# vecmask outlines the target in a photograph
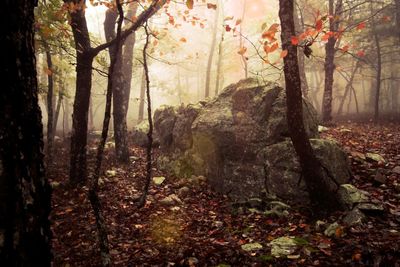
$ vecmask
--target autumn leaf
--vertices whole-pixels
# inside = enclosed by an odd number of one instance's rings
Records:
[[[350,46],[348,45],[346,45],[342,47],[341,50],[343,52],[347,52],[349,50]]]
[[[194,4],[194,0],[186,0],[186,5],[188,9],[193,9]]]
[[[185,43],[186,42],[187,42],[186,38],[182,37],[180,40],[180,41]]]
[[[225,28],[226,31],[229,32],[231,31],[231,27],[228,25],[226,25]]]
[[[358,24],[357,27],[358,30],[361,30],[365,28],[366,24],[365,22],[362,22]]]
[[[294,36],[293,37],[292,35],[291,40],[292,45],[298,45],[299,44],[299,40],[298,37]]]
[[[288,50],[282,50],[281,55],[280,53],[280,58],[285,58],[288,54]]]
[[[315,25],[315,29],[319,32],[322,30],[323,24],[322,20],[320,19],[318,20],[317,20]]]
[[[236,20],[235,26],[236,24],[236,26],[240,24],[241,24],[242,20],[240,19]]]
[[[217,5],[216,4],[208,3],[207,2],[207,7],[208,9],[212,9],[216,10],[217,9]]]
[[[263,33],[262,36],[263,39],[266,39],[271,42],[276,41],[275,37],[275,33],[277,32],[271,31],[267,31]]]
[[[361,50],[357,52],[357,56],[360,57],[364,57],[365,56],[365,52],[362,50]]]
[[[232,16],[227,16],[229,17],[225,17],[224,20],[225,21],[233,20],[234,17]]]
[[[247,48],[243,46],[243,47],[240,48],[238,52],[239,55],[244,55],[246,53],[247,49]]]

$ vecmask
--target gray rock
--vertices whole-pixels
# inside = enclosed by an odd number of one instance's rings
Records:
[[[289,255],[293,254],[296,250],[297,248],[297,244],[294,238],[288,237],[282,237],[275,239],[270,242],[271,248],[271,255],[275,257],[280,257]]]
[[[265,190],[266,177],[269,183],[280,184],[280,188],[266,192],[271,193],[290,191],[281,195],[290,201],[306,203],[308,196],[304,192],[304,187],[297,185],[300,171],[298,167],[289,167],[297,160],[291,145],[279,146],[286,151],[276,150],[280,153],[286,153],[289,162],[283,163],[289,169],[294,170],[286,184],[279,181],[282,175],[277,171],[282,163],[273,160],[281,154],[274,154],[270,147],[278,143],[287,143],[289,135],[286,119],[286,102],[284,89],[273,83],[265,83],[255,79],[246,79],[225,88],[218,97],[201,104],[177,108],[163,107],[155,112],[154,119],[155,128],[160,140],[160,147],[162,154],[157,161],[159,169],[166,171],[180,178],[202,175],[206,177],[209,184],[217,191],[227,195],[235,201],[244,201],[253,197],[259,198]],[[321,147],[320,157],[326,160],[326,167],[331,170],[340,183],[347,182],[349,175],[344,153],[330,141],[314,141],[315,145]],[[316,110],[305,99],[303,102],[305,127],[310,137],[318,138],[318,127]],[[300,196],[296,196],[296,192],[301,192]],[[279,166],[274,166],[275,161]],[[289,188],[283,187],[289,184]]]
[[[339,189],[337,193],[339,198],[339,200],[343,205],[343,206],[349,210],[352,210],[353,208],[356,204],[369,201],[369,197],[362,191],[350,184],[342,184]]]
[[[357,208],[365,213],[368,213],[379,214],[384,212],[384,206],[380,203],[374,203],[370,202],[368,203],[359,203],[357,206]]]
[[[184,186],[185,187],[182,187],[179,189],[177,195],[178,193],[178,196],[183,198],[187,196],[189,194],[190,190],[188,187]]]
[[[301,178],[301,170],[300,165],[292,144],[290,139],[273,145],[268,146],[265,150],[266,166],[265,164],[266,175],[265,175],[267,190],[281,198],[298,204],[305,205],[309,204],[309,197],[304,179]],[[334,141],[319,139],[310,139],[311,143],[317,157],[320,161],[329,171],[338,184],[343,184],[348,182],[350,178],[350,170],[348,166],[346,155]],[[336,185],[327,174],[324,178],[331,187],[332,191],[337,189]]]
[[[149,125],[148,120],[144,120],[138,124],[133,128],[132,135],[132,143],[137,146],[146,147],[148,143],[148,136],[147,136],[149,129]],[[159,141],[158,142],[158,137],[156,133],[154,131],[153,133],[153,146],[157,146]]]
[[[329,237],[335,236],[336,234],[336,230],[340,227],[342,227],[336,222],[333,223],[328,226],[324,232],[325,235]]]
[[[357,208],[356,208],[351,211],[347,213],[347,214],[343,219],[343,223],[349,226],[358,225],[362,223],[363,223],[366,218],[366,216]]]
[[[167,206],[171,206],[179,204],[179,205],[183,203],[180,199],[179,197],[174,194],[172,194],[166,197],[161,200],[160,201],[161,204]]]

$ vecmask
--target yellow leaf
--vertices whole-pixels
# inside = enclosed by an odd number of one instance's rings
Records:
[[[280,55],[281,58],[285,58],[288,54],[288,50],[283,50]]]

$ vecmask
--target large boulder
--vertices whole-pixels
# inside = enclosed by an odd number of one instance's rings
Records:
[[[291,200],[294,202],[307,205],[309,200],[309,196],[307,191],[305,182],[300,173],[301,169],[298,158],[293,147],[292,142],[288,140],[271,145],[264,150],[265,168],[265,185],[267,192],[274,194],[281,198]],[[332,189],[337,189],[337,184],[344,184],[348,182],[351,176],[351,172],[347,160],[347,156],[340,148],[336,142],[330,140],[318,139],[311,139],[311,144],[314,150],[315,155],[322,165],[327,171],[323,178]]]
[[[206,103],[177,108],[165,107],[155,112],[155,128],[160,138],[160,146],[162,153],[158,161],[159,167],[168,171],[179,177],[190,177],[194,175],[204,175],[215,190],[228,195],[234,200],[241,201],[253,197],[259,197],[263,191],[269,189],[271,181],[275,182],[280,177],[276,170],[275,166],[269,167],[276,156],[287,155],[288,164],[296,162],[295,151],[288,144],[289,131],[286,121],[286,100],[283,88],[274,83],[262,82],[256,79],[247,79],[227,87],[220,95]],[[310,138],[318,138],[318,126],[316,110],[305,99],[303,103],[305,128]],[[285,190],[297,190],[302,200],[307,198],[306,192],[298,187],[294,180],[299,181],[299,167],[293,167],[294,174],[287,178],[291,180],[289,184],[292,188],[286,188],[274,189],[272,193],[293,198],[296,194],[280,194]],[[341,151],[335,144],[321,145],[321,158],[335,159],[333,155],[330,150]],[[340,160],[337,173],[347,173],[347,165]],[[271,150],[275,144],[280,144],[281,150]],[[341,176],[340,181],[347,180],[348,176]],[[275,151],[279,151],[277,155],[270,154]],[[268,177],[273,173],[277,174],[272,178]],[[332,165],[328,160],[327,165]],[[266,157],[271,158],[269,162]]]
[[[145,120],[134,126],[132,133],[132,144],[143,147],[147,147],[148,141],[148,137],[147,135],[149,131],[149,125],[148,120]],[[153,130],[153,147],[157,147],[159,143],[159,139],[156,131]]]

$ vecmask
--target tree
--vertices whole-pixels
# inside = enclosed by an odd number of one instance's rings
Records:
[[[50,242],[51,238],[50,225],[48,218],[50,211],[50,188],[44,173],[43,154],[43,143],[41,113],[38,104],[38,90],[34,49],[34,1],[22,0],[8,0],[3,2],[0,14],[3,27],[2,44],[6,52],[1,62],[1,72],[4,84],[0,94],[0,266],[51,266]]]
[[[334,62],[336,49],[335,48],[337,37],[333,35],[329,37],[329,38],[325,48],[326,53],[325,58],[325,66],[324,64],[325,72],[325,82],[322,107],[322,119],[324,122],[328,122],[332,120],[332,101],[333,87],[335,66]],[[329,16],[330,14],[329,23],[329,31],[332,33],[338,32],[340,20],[337,16],[342,13],[343,4],[341,0],[337,0],[335,8],[334,7],[334,0],[329,0]]]
[[[210,96],[210,90],[211,74],[211,70],[214,54],[216,43],[218,28],[218,23],[219,13],[220,7],[217,7],[216,10],[213,27],[212,40],[210,47],[209,55],[208,58],[206,74],[205,94],[206,98]]]
[[[88,121],[88,115],[90,98],[92,81],[92,65],[94,57],[100,52],[108,48],[117,42],[115,38],[107,42],[96,47],[91,47],[85,15],[85,1],[79,0],[64,0],[65,4],[69,7],[70,22],[74,37],[75,46],[77,55],[76,80],[76,89],[73,113],[73,121],[71,139],[70,162],[70,183],[75,184],[85,182],[87,178],[87,168],[86,153]],[[134,22],[126,29],[121,34],[121,39],[122,43],[127,38],[140,26],[158,11],[168,0],[153,0],[148,8],[140,14]]]
[[[281,23],[281,38],[283,51],[287,51],[287,55],[284,58],[284,71],[287,102],[287,121],[289,128],[290,137],[296,152],[299,158],[303,176],[312,202],[316,208],[323,209],[330,209],[335,207],[337,202],[335,193],[329,186],[324,178],[324,170],[315,155],[304,127],[301,84],[297,54],[297,46],[291,43],[291,38],[295,36],[294,13],[294,0],[279,0],[279,15]]]

